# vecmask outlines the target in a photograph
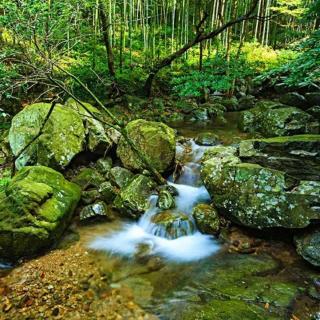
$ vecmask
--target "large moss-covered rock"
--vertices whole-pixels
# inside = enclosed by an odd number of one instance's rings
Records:
[[[272,101],[260,101],[254,108],[245,111],[241,113],[238,124],[240,129],[246,132],[254,133],[257,132],[261,133],[264,137],[283,136],[296,134],[313,133],[319,131],[318,125],[314,118],[309,114],[295,107],[288,107]]]
[[[147,121],[139,119],[129,123],[126,128],[127,133],[130,139],[134,142],[137,147],[149,161],[150,165],[151,165],[160,172],[166,172],[173,164],[175,156],[175,131],[163,123]],[[127,143],[125,139],[121,138],[117,149],[117,153],[126,168],[134,170],[141,170],[145,169],[143,164],[140,159]]]
[[[293,136],[279,137],[264,139],[257,139],[245,140],[240,143],[239,151],[239,155],[242,160],[246,162],[255,163],[271,168],[284,171],[289,175],[297,179],[310,180],[320,180],[320,135],[297,135]]]
[[[297,250],[297,251],[304,259],[310,263],[315,266],[320,267],[320,227],[316,227],[310,230],[307,230],[301,234],[295,237],[295,242]]]
[[[18,169],[26,165],[38,164],[59,169],[65,168],[76,155],[83,150],[85,135],[85,131],[81,117],[74,111],[61,105],[57,104],[47,122],[40,137],[28,147],[16,161],[16,165]],[[17,156],[34,138],[38,133],[49,111],[51,104],[45,103],[36,103],[26,107],[13,118],[9,134],[9,140],[12,151]]]
[[[149,199],[156,185],[154,181],[150,178],[143,175],[136,175],[130,182],[127,186],[122,189],[114,201],[114,207],[122,213],[128,216],[136,218],[140,216],[148,209],[150,204]]]
[[[120,134],[112,128],[106,126],[101,122],[92,117],[92,115],[96,116],[99,119],[103,119],[103,116],[99,110],[90,104],[82,101],[83,106],[78,103],[73,99],[71,98],[67,100],[65,105],[75,111],[81,118],[83,120],[86,131],[87,137],[87,148],[92,152],[103,154],[107,151],[116,143],[117,143],[120,137]]]
[[[283,227],[290,228],[303,228],[309,225],[313,219],[320,219],[320,214],[317,209],[320,203],[320,187],[309,181],[303,181],[297,186],[293,186],[291,181],[286,181],[286,176],[284,172],[263,167],[257,164],[245,163],[240,163],[240,159],[237,160],[235,156],[227,156],[225,157],[215,157],[204,162],[201,174],[203,180],[210,194],[213,198],[214,204],[221,213],[223,213],[236,222],[246,226],[257,228]]]
[[[59,173],[49,168],[41,166],[34,167],[25,167],[18,173],[0,194],[0,210],[1,214],[0,227],[0,257],[11,260],[14,260],[22,256],[28,256],[39,253],[43,249],[53,244],[61,235],[67,225],[80,198],[80,188],[76,185],[68,181]]]

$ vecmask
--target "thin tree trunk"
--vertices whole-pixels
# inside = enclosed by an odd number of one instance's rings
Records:
[[[107,56],[107,60],[109,72],[111,77],[115,79],[116,72],[115,74],[114,58],[112,46],[110,40],[109,34],[109,30],[110,24],[108,26],[107,22],[107,18],[103,2],[100,0],[99,3],[99,13],[102,31],[104,44],[106,48]]]

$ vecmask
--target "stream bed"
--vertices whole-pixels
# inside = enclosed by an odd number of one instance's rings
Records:
[[[176,226],[185,229],[184,235],[175,239],[167,239],[166,230],[157,229],[151,219],[160,212],[156,207],[156,196],[150,198],[151,207],[137,222],[120,220],[109,223],[102,223],[77,226],[75,232],[79,237],[78,241],[69,243],[54,251],[65,256],[59,266],[66,269],[56,282],[54,270],[50,278],[56,287],[65,282],[63,277],[70,278],[74,275],[78,260],[80,277],[92,279],[88,282],[90,288],[78,289],[88,293],[92,288],[95,296],[95,302],[90,304],[87,319],[101,319],[97,316],[101,307],[101,300],[106,299],[105,292],[117,292],[120,296],[126,289],[130,290],[130,301],[119,302],[119,306],[130,309],[131,298],[145,313],[137,313],[127,316],[115,309],[113,316],[109,315],[105,319],[143,319],[188,320],[289,319],[299,320],[320,319],[320,299],[313,282],[319,277],[319,273],[300,258],[296,253],[290,241],[282,241],[277,234],[265,238],[257,232],[233,227],[218,238],[202,234],[196,228],[191,213],[193,207],[198,203],[210,203],[210,197],[199,179],[200,160],[205,148],[195,144],[192,139],[182,147],[178,146],[177,152],[182,154],[184,160],[182,174],[173,184],[172,176],[168,178],[169,183],[179,191],[176,197],[177,209],[187,214],[191,224]],[[175,123],[169,124],[186,138],[193,138],[200,132],[213,131],[224,144],[232,144],[246,137],[237,131],[235,118],[237,114],[229,114],[226,123]],[[34,261],[28,261],[8,274],[4,272],[0,283],[0,287],[12,286],[23,280],[25,289],[34,284],[26,279],[26,271],[37,267],[41,277],[41,268],[51,263],[54,269],[56,259],[50,253]],[[86,312],[66,314],[61,311],[51,318],[80,319]],[[37,319],[47,319],[45,309]],[[82,308],[86,304],[79,299],[78,308]],[[99,282],[106,282],[105,288]]]

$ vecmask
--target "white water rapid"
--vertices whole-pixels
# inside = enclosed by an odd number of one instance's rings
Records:
[[[90,249],[101,250],[126,256],[132,256],[136,254],[140,245],[147,245],[148,249],[151,254],[159,255],[171,260],[178,262],[186,262],[201,259],[211,255],[220,248],[216,241],[212,236],[201,234],[194,226],[195,231],[185,236],[180,236],[175,239],[168,239],[164,237],[151,220],[151,218],[162,211],[156,206],[158,196],[152,196],[150,199],[150,207],[143,215],[138,222],[134,222],[126,223],[121,230],[105,236],[96,238],[90,245]],[[178,194],[175,198],[176,204],[174,211],[182,212],[188,215],[193,225],[194,223],[191,213],[194,206],[199,203],[209,202],[210,198],[208,193],[204,186],[199,186],[199,179],[200,167],[199,162],[206,148],[196,145],[193,141],[189,141],[186,146],[177,145],[177,158],[185,162],[182,172],[176,183],[168,182],[178,190]]]

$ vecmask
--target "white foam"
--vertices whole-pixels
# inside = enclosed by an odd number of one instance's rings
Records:
[[[137,252],[139,244],[148,244],[152,254],[164,256],[167,259],[179,262],[185,262],[202,259],[211,255],[219,249],[217,242],[212,236],[202,234],[198,231],[187,236],[183,236],[176,239],[168,239],[151,234],[154,226],[151,220],[153,216],[162,211],[156,207],[157,200],[157,196],[150,197],[150,207],[144,214],[139,221],[125,224],[121,230],[108,235],[104,237],[100,237],[94,240],[90,245],[90,249],[105,251],[126,256],[134,256]],[[177,189],[179,195],[175,197],[176,206],[176,210],[187,214],[192,218],[191,214],[194,206],[198,203],[208,202],[211,198],[204,186],[197,187],[193,186],[192,187],[194,176],[198,174],[199,166],[196,162],[202,157],[205,147],[198,146],[191,140],[192,153],[191,155],[194,162],[188,163],[184,172],[184,181],[187,181],[189,185],[184,184],[168,183]]]
[[[131,257],[136,254],[138,245],[142,243],[150,245],[151,254],[160,255],[170,260],[178,262],[187,262],[202,259],[211,255],[219,249],[219,246],[213,237],[196,232],[195,234],[178,238],[173,240],[170,240],[152,235],[148,233],[137,224],[130,225],[126,225],[122,231],[113,233],[114,234],[104,237],[100,237],[94,240],[89,246],[91,249],[104,251]]]

